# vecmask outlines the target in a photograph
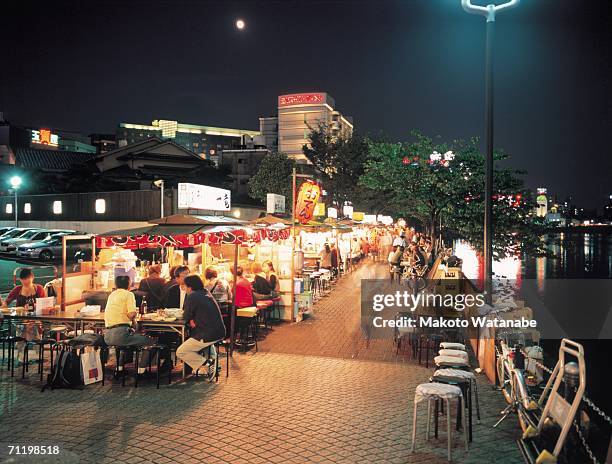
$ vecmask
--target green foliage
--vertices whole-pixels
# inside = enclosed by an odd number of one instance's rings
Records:
[[[267,193],[273,193],[285,196],[287,201],[291,202],[292,190],[292,170],[295,165],[294,160],[288,158],[287,154],[276,152],[272,152],[264,157],[256,174],[252,176],[248,183],[249,197],[265,202]]]
[[[413,133],[414,142],[405,143],[369,142],[369,154],[360,183],[371,189],[392,197],[393,210],[397,214],[418,219],[432,236],[436,235],[441,216],[446,228],[467,240],[478,249],[482,249],[483,236],[484,182],[485,167],[484,158],[478,148],[478,140],[456,141],[451,144],[437,143],[419,133]],[[493,252],[498,257],[520,251],[538,255],[544,253],[544,245],[540,238],[544,232],[542,221],[533,214],[534,202],[519,176],[520,172],[506,168],[494,170],[494,192],[498,199],[494,201],[493,219],[494,223]],[[448,167],[428,164],[430,154],[436,151],[443,154],[452,149],[455,156]],[[501,152],[497,152],[494,159],[501,160],[507,157]],[[521,195],[521,201],[516,203],[514,195]]]
[[[358,134],[346,132],[335,135],[331,134],[326,124],[321,124],[315,128],[311,129],[309,136],[309,145],[303,147],[304,154],[317,170],[325,189],[329,194],[330,203],[341,206],[346,202],[351,202],[357,211],[368,211],[374,213],[383,213],[391,199],[386,197],[364,185],[358,183],[358,179],[363,175],[365,164],[369,156],[369,141]]]

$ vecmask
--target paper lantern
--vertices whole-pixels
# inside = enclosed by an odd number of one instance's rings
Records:
[[[321,186],[312,180],[307,180],[300,186],[296,203],[296,211],[295,216],[301,224],[306,224],[311,220],[314,214],[315,205],[316,205],[321,195]]]

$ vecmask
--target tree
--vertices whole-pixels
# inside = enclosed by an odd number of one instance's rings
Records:
[[[376,213],[383,212],[387,203],[384,198],[380,198],[380,192],[375,192],[366,186],[356,182],[364,174],[364,163],[368,159],[369,147],[368,140],[358,134],[345,132],[337,135],[332,135],[326,124],[322,123],[315,128],[311,128],[309,136],[309,144],[303,147],[303,153],[314,166],[323,180],[324,189],[328,192],[332,203],[341,206],[346,202],[351,202],[356,209]]]
[[[295,165],[294,160],[288,158],[287,154],[276,152],[271,152],[263,158],[256,174],[250,179],[248,184],[249,196],[260,201],[265,202],[267,193],[273,193],[285,196],[290,201],[292,194],[292,171]]]
[[[456,140],[453,144],[437,143],[415,131],[413,142],[405,143],[371,142],[369,146],[369,154],[360,181],[363,185],[392,197],[391,203],[396,213],[414,217],[423,223],[428,234],[436,237],[441,214],[448,229],[467,240],[478,249],[482,249],[484,199],[484,158],[478,148],[478,139],[472,139],[466,142]],[[533,200],[519,176],[521,172],[509,169],[496,169],[494,173],[495,200],[493,213],[494,229],[493,243],[495,256],[501,257],[520,250],[542,255],[544,248],[540,238],[543,232],[542,223],[533,214]],[[499,151],[494,154],[497,161],[507,158],[504,153]]]

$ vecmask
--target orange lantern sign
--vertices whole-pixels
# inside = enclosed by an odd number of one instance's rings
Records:
[[[321,188],[319,184],[311,180],[307,180],[300,186],[296,203],[296,217],[301,224],[306,224],[311,220],[314,214],[315,205],[316,205],[321,195]]]

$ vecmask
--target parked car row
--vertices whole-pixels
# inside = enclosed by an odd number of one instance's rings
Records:
[[[73,230],[30,228],[0,227],[0,255],[22,259],[29,259],[46,261],[61,258],[62,252],[62,237],[68,235],[84,235],[83,233]],[[67,247],[67,254],[69,258],[73,258],[77,252],[81,252],[90,245],[79,242],[68,242]]]

